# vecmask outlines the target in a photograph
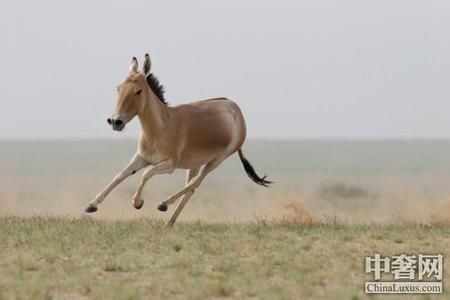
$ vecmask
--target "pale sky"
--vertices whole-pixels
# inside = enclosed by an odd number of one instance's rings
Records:
[[[139,129],[137,120],[132,121],[125,133],[112,132],[105,119],[112,114],[116,99],[116,85],[126,77],[131,56],[137,56],[141,64],[145,52],[149,52],[153,60],[152,69],[166,87],[166,98],[173,105],[211,96],[225,96],[237,101],[246,117],[249,138],[450,138],[450,1],[396,0],[284,1],[206,1],[103,1],[11,1],[3,3],[0,10],[0,95],[1,115],[0,138],[59,138],[136,137]]]

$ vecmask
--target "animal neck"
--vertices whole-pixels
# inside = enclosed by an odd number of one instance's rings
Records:
[[[169,108],[160,101],[149,87],[145,92],[145,102],[138,113],[138,117],[140,121],[142,130],[146,137],[154,138],[162,134],[164,128],[168,119],[168,113]]]

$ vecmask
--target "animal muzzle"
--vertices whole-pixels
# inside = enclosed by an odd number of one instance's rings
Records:
[[[121,131],[125,126],[125,122],[119,119],[108,118],[107,120],[108,124],[110,124],[111,125],[113,130],[117,131]]]

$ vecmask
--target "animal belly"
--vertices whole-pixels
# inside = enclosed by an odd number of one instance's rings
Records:
[[[178,167],[182,169],[188,169],[197,168],[209,162],[214,159],[217,155],[217,151],[206,151],[203,149],[199,149],[196,151],[184,151],[181,155],[180,160],[178,163]]]
[[[179,165],[183,168],[194,168],[205,164],[217,157],[222,156],[228,151],[231,143],[233,142],[238,134],[234,129],[235,128],[234,119],[231,114],[217,115],[211,114],[207,117],[197,119],[195,126],[191,126],[186,138],[186,142],[182,153],[180,157]]]

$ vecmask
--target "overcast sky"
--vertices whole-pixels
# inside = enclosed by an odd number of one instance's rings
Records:
[[[136,137],[140,127],[135,119],[124,133],[113,132],[105,121],[113,111],[116,100],[116,86],[125,78],[131,57],[137,56],[141,64],[145,53],[149,51],[153,62],[152,69],[165,86],[167,99],[173,105],[211,96],[225,96],[234,100],[241,106],[247,121],[248,137],[309,138],[423,138],[450,137],[450,1],[416,1],[410,0],[342,1],[236,1],[145,1],[12,1],[3,4],[0,13],[0,110],[1,114],[0,138]]]

